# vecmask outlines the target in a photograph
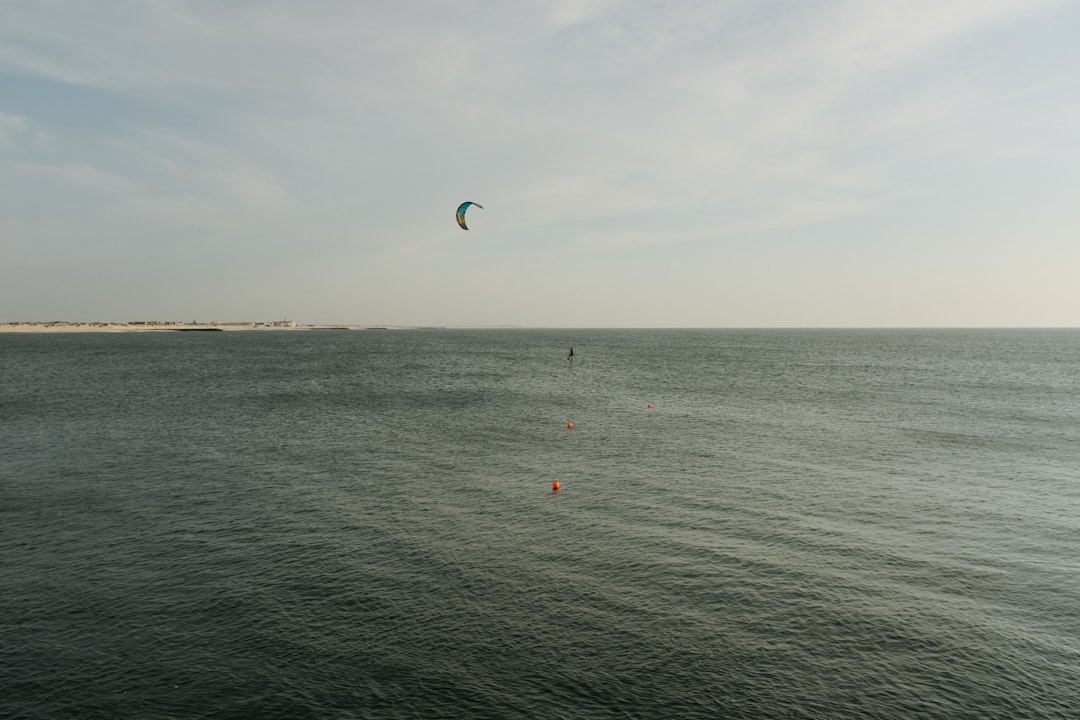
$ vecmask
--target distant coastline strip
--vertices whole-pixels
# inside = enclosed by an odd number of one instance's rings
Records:
[[[382,325],[300,324],[290,320],[267,322],[220,322],[200,323],[194,322],[136,321],[124,323],[104,322],[76,322],[60,321],[38,322],[0,322],[0,333],[93,332],[169,332],[173,331],[192,332],[293,330],[339,330],[412,329],[402,326]]]

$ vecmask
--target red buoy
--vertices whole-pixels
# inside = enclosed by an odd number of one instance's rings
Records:
[[[552,491],[554,492],[558,492],[560,487],[558,481],[553,481],[552,484]]]
[[[569,421],[568,421],[566,426],[568,429],[572,429],[573,427],[573,423]]]

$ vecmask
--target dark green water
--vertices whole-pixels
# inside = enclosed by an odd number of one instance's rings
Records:
[[[1080,331],[445,331],[0,335],[0,717],[51,718],[1073,718],[1080,696]]]

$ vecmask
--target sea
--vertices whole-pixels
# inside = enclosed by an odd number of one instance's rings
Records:
[[[1008,719],[1080,717],[1080,330],[650,330],[420,329],[30,334],[0,334],[0,717],[26,719],[213,719],[491,718]]]

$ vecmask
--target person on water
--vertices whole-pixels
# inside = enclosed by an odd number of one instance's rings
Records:
[[[574,356],[574,350],[572,346],[569,349],[568,359],[571,364],[572,364]]]

